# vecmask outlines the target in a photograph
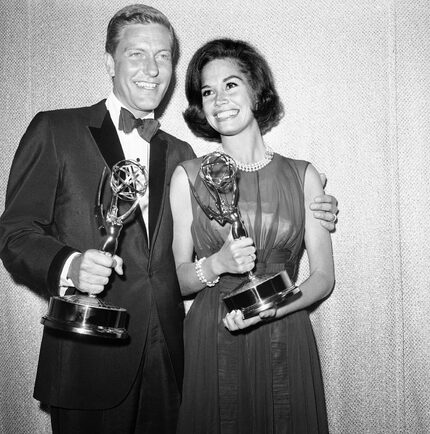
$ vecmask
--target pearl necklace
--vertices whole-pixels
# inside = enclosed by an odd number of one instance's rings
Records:
[[[261,169],[270,163],[271,160],[273,159],[274,153],[273,149],[266,145],[264,145],[265,149],[264,158],[259,161],[251,163],[245,163],[235,160],[236,165],[239,170],[247,172],[255,172]],[[221,145],[217,150],[218,152],[225,153]]]

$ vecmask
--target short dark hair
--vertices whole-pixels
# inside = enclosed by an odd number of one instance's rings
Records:
[[[127,25],[132,24],[160,24],[166,27],[170,31],[172,53],[174,64],[177,59],[178,53],[178,42],[173,27],[167,17],[161,12],[153,7],[142,4],[134,4],[125,7],[118,11],[111,19],[108,25],[105,47],[106,52],[114,56],[115,51],[119,43],[121,30]]]
[[[209,41],[196,51],[189,64],[186,75],[185,90],[188,103],[188,107],[183,114],[186,123],[195,135],[210,141],[220,141],[220,134],[208,124],[202,109],[201,76],[204,66],[211,61],[217,59],[234,59],[248,79],[250,87],[254,93],[252,97],[256,101],[253,112],[262,134],[264,134],[278,124],[283,115],[283,107],[275,87],[272,72],[266,60],[255,48],[245,41],[224,38]]]

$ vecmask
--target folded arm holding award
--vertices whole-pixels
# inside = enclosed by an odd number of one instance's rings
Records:
[[[281,119],[282,110],[270,70],[262,56],[246,42],[217,39],[206,44],[196,52],[187,70],[186,89],[189,106],[184,115],[189,126],[197,136],[221,142],[221,147],[209,155],[182,163],[173,174],[170,194],[174,225],[173,250],[182,294],[195,297],[185,320],[185,374],[178,432],[208,432],[209,428],[227,426],[236,432],[326,432],[327,426],[323,388],[317,350],[307,309],[330,293],[335,282],[330,234],[312,215],[309,206],[315,196],[323,193],[319,174],[310,163],[284,157],[272,151],[261,137]],[[298,288],[290,281],[295,279],[304,246],[309,259],[310,275]]]

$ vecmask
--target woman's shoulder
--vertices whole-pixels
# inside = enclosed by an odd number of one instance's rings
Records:
[[[185,169],[190,168],[196,167],[200,167],[203,157],[197,157],[192,159],[191,159],[181,162],[181,164]]]
[[[278,155],[279,160],[281,164],[283,164],[297,168],[305,168],[310,164],[311,164],[309,161],[298,159],[287,157],[277,153],[274,155]]]
[[[298,174],[300,179],[304,179],[305,174],[308,168],[311,164],[309,161],[287,157],[280,154],[274,154],[277,156],[278,164],[285,170],[289,171],[293,171]]]
[[[201,163],[203,159],[203,157],[197,157],[192,159],[191,159],[181,162],[180,165],[184,168],[186,172],[193,172],[200,169]]]
[[[192,159],[184,161],[180,163],[180,166],[182,166],[190,180],[193,181],[195,180],[200,169],[202,160],[203,160],[203,157],[197,157]]]

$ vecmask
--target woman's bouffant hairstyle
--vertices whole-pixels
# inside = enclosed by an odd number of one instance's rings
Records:
[[[237,62],[241,70],[246,76],[253,93],[250,98],[255,101],[253,112],[263,135],[273,127],[278,124],[283,115],[283,107],[275,87],[272,73],[265,59],[256,49],[246,42],[238,40],[226,39],[217,39],[208,42],[196,51],[191,60],[186,73],[185,90],[188,103],[188,107],[183,114],[185,120],[188,126],[195,135],[210,141],[221,141],[220,134],[208,124],[202,109],[201,79],[203,67],[211,61],[217,59],[231,59]]]
[[[178,42],[173,28],[167,17],[161,12],[153,7],[142,4],[132,4],[121,9],[112,17],[108,25],[106,39],[105,48],[106,52],[114,56],[115,51],[119,43],[122,29],[129,24],[159,24],[164,26],[168,29],[170,33],[173,63],[176,63],[178,56]]]

